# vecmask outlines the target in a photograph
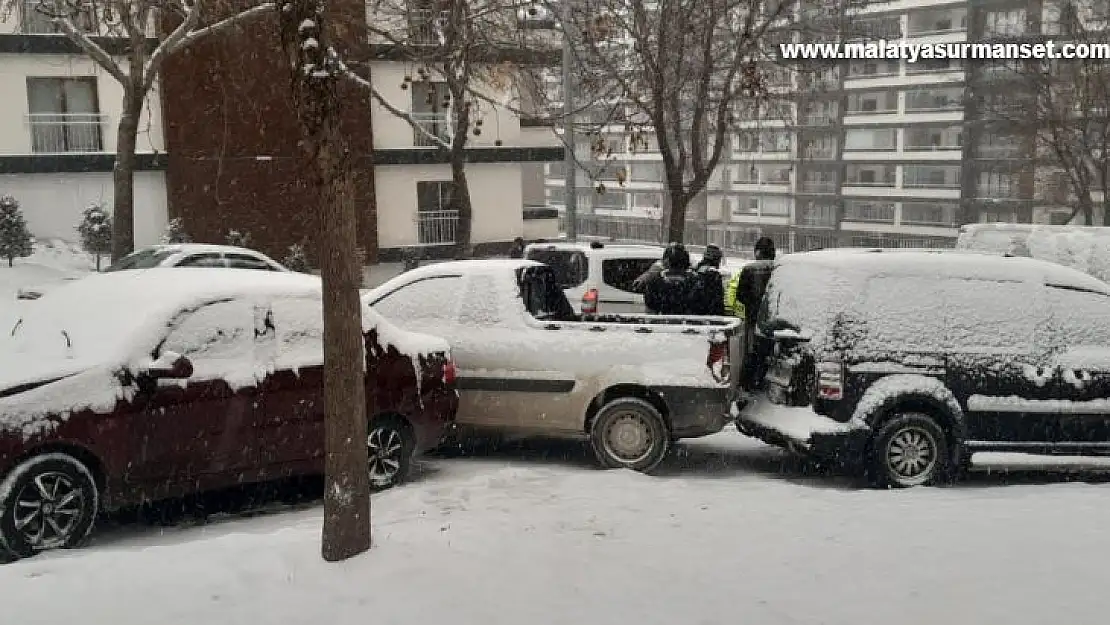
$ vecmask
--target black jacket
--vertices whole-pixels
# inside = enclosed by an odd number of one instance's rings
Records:
[[[695,303],[698,293],[699,277],[691,270],[681,271],[667,270],[651,278],[646,286],[644,297],[645,305],[648,311],[655,314],[674,315],[681,315],[694,314]]]
[[[745,265],[741,271],[739,289],[736,295],[738,302],[744,305],[746,320],[750,326],[756,319],[766,287],[772,272],[774,261],[770,260],[761,260]]]
[[[722,276],[717,268],[709,265],[698,266],[696,273],[698,278],[694,310],[691,314],[725,316],[724,295],[724,285]]]

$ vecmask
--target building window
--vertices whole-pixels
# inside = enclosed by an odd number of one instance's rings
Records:
[[[935,11],[925,11],[912,13],[909,17],[908,31],[910,35],[923,35],[965,31],[967,26],[967,9],[962,9]]]
[[[982,171],[978,173],[977,186],[977,196],[983,198],[998,198],[1002,199],[1019,197],[1021,177],[1019,173],[1013,172]]]
[[[834,227],[837,222],[837,208],[835,204],[814,202],[811,201],[806,203],[801,209],[798,219],[798,225],[818,227]]]
[[[937,72],[958,71],[962,70],[961,62],[957,59],[920,59],[915,62],[906,61],[906,74],[916,74]]]
[[[449,181],[429,181],[427,182],[417,182],[417,215],[419,243],[423,245],[446,245],[455,243],[458,220],[458,211],[450,209],[453,190],[453,183]]]
[[[910,127],[905,130],[904,150],[924,151],[941,150],[955,150],[961,147],[962,128],[958,125],[948,127]]]
[[[1015,36],[1023,34],[1026,30],[1026,12],[1024,8],[1008,10],[987,12],[983,31],[985,36]]]
[[[892,113],[897,112],[898,106],[897,92],[879,91],[877,92],[864,92],[849,94],[847,114]]]
[[[420,81],[411,83],[412,102],[411,110],[413,118],[426,133],[414,130],[414,146],[419,147],[437,147],[438,143],[425,134],[428,133],[446,142],[451,141],[452,133],[450,114],[451,99],[445,82]]]
[[[847,130],[845,140],[845,151],[888,151],[897,149],[897,129],[858,129],[854,128]]]
[[[851,164],[846,166],[846,184],[852,186],[885,187],[893,187],[896,183],[896,166],[883,164]]]
[[[102,130],[103,116],[99,114],[97,85],[95,77],[75,78],[27,78],[29,123],[33,153],[102,152]]]
[[[915,90],[906,92],[906,112],[919,112],[953,110],[961,110],[964,92],[962,88],[946,88],[942,89]]]
[[[908,225],[954,226],[956,222],[956,211],[957,207],[955,204],[945,203],[905,202],[902,207],[901,223]]]
[[[846,200],[844,204],[844,217],[846,221],[869,222],[878,222],[893,223],[895,215],[895,204],[891,202],[856,200]]]
[[[23,34],[58,34],[62,32],[59,26],[55,24],[52,18],[54,14],[54,4],[48,0],[24,0],[21,4],[22,13],[21,18],[21,30]],[[86,3],[67,4],[67,10],[70,14],[70,18],[74,26],[81,32],[96,33],[96,23],[93,5]]]
[[[911,166],[906,165],[904,169],[904,175],[903,188],[960,189],[960,173],[961,169],[959,165],[947,166],[916,165]]]
[[[984,158],[1015,158],[1019,156],[1021,149],[1020,139],[1013,135],[989,131],[982,134],[975,146],[976,156]]]
[[[836,171],[832,170],[806,170],[802,175],[801,190],[805,193],[835,193],[838,186],[838,180]]]
[[[900,72],[898,61],[878,60],[861,60],[859,61],[853,61],[849,66],[848,78],[868,78],[898,75]]]

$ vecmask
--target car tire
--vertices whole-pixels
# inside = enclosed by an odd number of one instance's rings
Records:
[[[40,552],[53,549],[78,547],[85,541],[95,524],[100,504],[100,493],[93,475],[85,465],[71,456],[63,453],[49,453],[29,458],[17,466],[0,484],[0,551],[5,551],[17,558],[28,557]]]
[[[883,424],[873,438],[868,461],[868,477],[873,486],[884,488],[903,488],[932,485],[944,480],[949,475],[950,445],[943,430],[936,420],[928,414],[917,412],[906,412],[897,414]]]
[[[606,468],[625,468],[643,472],[650,472],[662,462],[671,446],[671,436],[668,425],[659,411],[647,401],[637,398],[620,398],[610,402],[600,409],[593,421],[590,430],[591,445],[600,464]]]
[[[410,474],[413,454],[415,447],[415,439],[413,431],[409,424],[401,418],[392,415],[371,420],[367,432],[368,458],[368,469],[371,488],[377,490],[388,489],[405,481]]]

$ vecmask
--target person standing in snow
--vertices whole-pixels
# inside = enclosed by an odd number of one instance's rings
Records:
[[[671,243],[665,251],[662,261],[665,268],[660,273],[649,279],[645,288],[644,300],[648,312],[653,314],[674,315],[694,314],[692,310],[697,293],[698,278],[691,268],[689,254],[681,243]]]
[[[523,258],[526,245],[524,239],[521,237],[516,237],[510,250],[510,258],[517,259]]]
[[[756,344],[754,332],[757,314],[773,268],[776,252],[773,240],[767,237],[762,237],[756,242],[754,252],[755,262],[746,265],[732,277],[726,290],[725,299],[725,306],[728,313],[739,317],[745,321],[745,330],[743,346],[744,362],[741,381],[745,388],[751,390],[762,378],[763,352],[764,348]]]
[[[724,285],[720,270],[723,254],[719,247],[715,245],[708,245],[704,254],[695,269],[698,279],[693,314],[721,316],[725,316]]]

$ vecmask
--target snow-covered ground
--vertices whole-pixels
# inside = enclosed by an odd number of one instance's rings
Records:
[[[161,530],[136,524],[100,532],[86,549],[46,555],[0,567],[4,621],[26,625],[78,622],[96,625],[203,624],[343,625],[348,624],[667,624],[754,623],[760,625],[897,623],[1100,623],[1107,611],[1105,562],[1098,555],[1110,549],[1108,487],[1087,473],[1090,483],[1070,483],[1058,474],[976,473],[962,486],[884,492],[860,489],[847,479],[807,474],[802,463],[731,430],[683,445],[685,450],[660,477],[595,469],[581,446],[529,444],[525,451],[496,452],[488,457],[428,460],[418,481],[373,497],[374,550],[342,564],[326,564],[319,558],[320,508]]]

